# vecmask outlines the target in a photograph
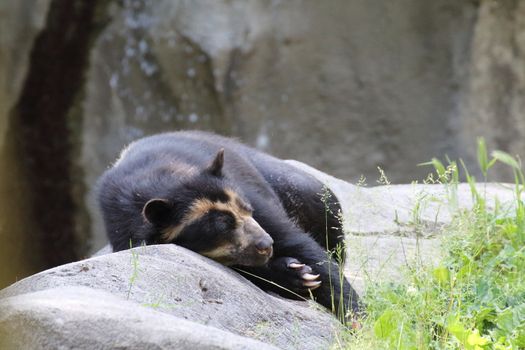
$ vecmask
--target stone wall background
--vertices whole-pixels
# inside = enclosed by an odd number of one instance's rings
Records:
[[[190,128],[207,129],[233,136],[280,157],[299,160],[346,180],[355,181],[363,174],[373,186],[378,176],[377,166],[382,167],[393,182],[401,183],[423,178],[429,170],[415,165],[435,157],[462,157],[475,170],[475,137],[485,135],[491,147],[523,155],[525,126],[525,2],[517,0],[458,0],[376,2],[353,0],[291,0],[287,1],[197,0],[96,0],[84,9],[94,12],[86,33],[65,30],[74,26],[58,16],[68,4],[81,2],[63,0],[10,0],[0,3],[0,150],[3,154],[0,182],[0,255],[17,266],[26,266],[15,274],[13,268],[0,269],[0,283],[89,253],[106,243],[92,192],[96,179],[115,158],[121,148],[135,138],[161,131]],[[33,95],[31,101],[62,100],[62,95],[73,95],[56,114],[40,114],[38,108],[31,109],[32,124],[20,122],[24,92],[33,91],[31,67],[45,58],[62,66],[79,75],[75,83],[57,77],[58,73],[41,64],[47,82],[56,80],[55,95]],[[36,52],[33,64],[30,58],[40,34],[62,25],[65,44],[85,39],[88,50],[80,50],[76,58],[56,46]],[[39,153],[39,146],[46,147],[47,141],[60,149],[70,149],[62,165],[68,167],[60,174],[49,169],[35,172],[34,163],[19,161],[34,158],[37,164],[47,164],[54,151]],[[57,232],[43,219],[62,209],[69,221]],[[19,144],[31,144],[26,135],[38,135],[38,145],[30,151]],[[65,209],[52,205],[54,187],[62,203],[72,203]],[[50,126],[54,120],[67,127],[57,135]],[[52,245],[59,237],[74,246]],[[507,175],[500,169],[493,180],[505,180]],[[44,257],[30,260],[28,255]]]

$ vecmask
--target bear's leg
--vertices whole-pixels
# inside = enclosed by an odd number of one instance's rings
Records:
[[[308,233],[323,247],[328,250],[333,251],[339,246],[338,252],[341,257],[340,261],[344,260],[344,235],[341,217],[341,207],[337,198],[334,193],[313,176],[289,164],[282,162],[272,162],[271,166],[260,170],[267,181],[278,196],[289,218],[295,222],[303,230]]]

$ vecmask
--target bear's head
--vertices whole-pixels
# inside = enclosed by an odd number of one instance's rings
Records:
[[[159,234],[157,242],[176,244],[213,259],[225,265],[260,266],[266,264],[273,254],[273,239],[252,217],[253,209],[240,190],[235,187],[223,173],[224,155],[224,150],[221,149],[209,166],[177,184],[170,195],[165,198],[152,198],[144,205],[142,213],[145,220],[152,225]]]

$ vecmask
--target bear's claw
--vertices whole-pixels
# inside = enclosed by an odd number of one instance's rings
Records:
[[[307,287],[312,290],[317,288],[320,287],[320,286],[322,282],[320,281],[308,281],[303,283],[304,286]]]
[[[295,263],[293,262],[291,263],[287,266],[294,269],[298,269],[301,268],[305,266],[305,264],[299,263]]]
[[[302,278],[305,280],[309,281],[313,281],[319,278],[320,275],[318,274],[314,275],[309,273],[306,273],[302,275]]]

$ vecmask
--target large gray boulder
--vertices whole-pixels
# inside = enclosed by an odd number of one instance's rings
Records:
[[[3,348],[113,348],[121,346],[125,348],[147,348],[172,347],[180,349],[271,349],[270,343],[282,349],[316,349],[329,347],[339,326],[334,316],[319,308],[316,303],[286,300],[263,292],[235,272],[188,250],[172,245],[137,247],[127,251],[104,255],[54,268],[24,279],[0,292],[0,339],[6,339]]]
[[[146,308],[103,291],[86,287],[63,286],[19,295],[0,300],[0,349],[106,349],[111,348],[140,350],[145,349],[254,349],[269,350],[278,348],[264,343],[180,318],[150,308]]]

